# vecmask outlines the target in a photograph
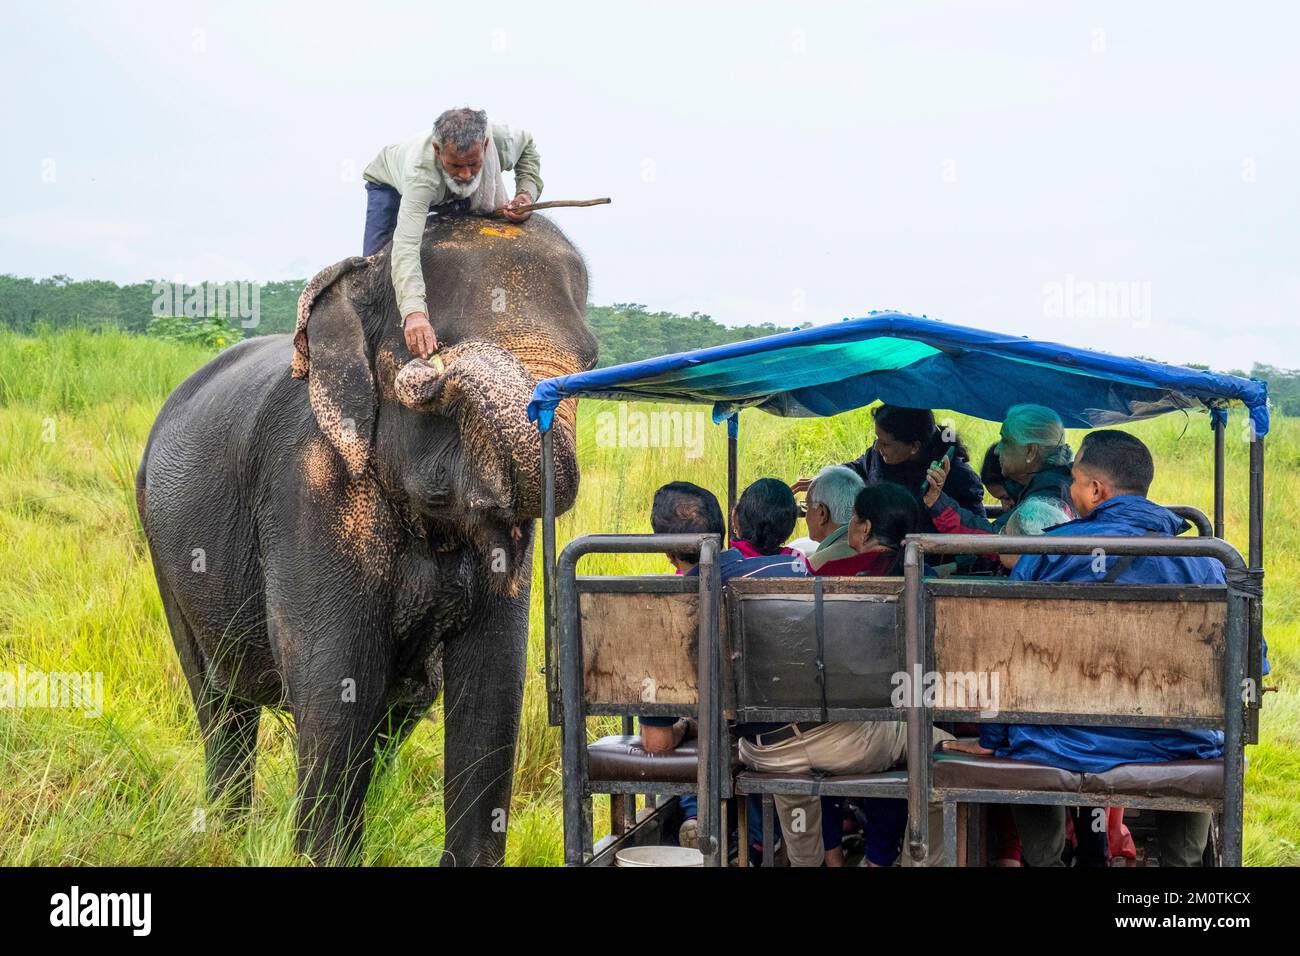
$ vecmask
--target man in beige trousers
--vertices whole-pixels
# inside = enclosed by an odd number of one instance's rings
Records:
[[[883,772],[897,765],[906,755],[906,724],[901,721],[837,721],[810,726],[806,724],[789,724],[772,733],[755,735],[754,742],[742,737],[738,743],[741,761],[756,771],[772,773],[806,773],[817,771],[829,774],[863,774]],[[821,798],[816,796],[776,794],[774,798],[791,867],[818,867],[824,858],[821,818]],[[930,810],[930,844],[927,864],[936,866],[942,858],[942,815],[939,806],[932,804]],[[953,738],[951,734],[935,727],[933,733],[935,742]],[[909,853],[902,853],[903,865],[911,865]]]

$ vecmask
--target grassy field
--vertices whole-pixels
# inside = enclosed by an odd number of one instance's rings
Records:
[[[295,863],[290,828],[295,777],[292,724],[286,719],[263,720],[255,810],[242,824],[226,824],[203,813],[201,751],[190,699],[167,632],[134,507],[133,477],[149,427],[167,392],[212,354],[193,347],[121,335],[77,332],[32,339],[0,333],[0,670],[103,672],[103,715],[53,708],[0,709],[0,864],[254,865]],[[1300,660],[1300,589],[1300,421],[1277,420],[1267,443],[1266,630],[1278,693],[1266,696],[1261,745],[1249,749],[1245,843],[1248,864],[1300,864],[1300,703],[1294,680]],[[609,447],[597,441],[597,416],[615,406],[587,401],[580,410],[581,500],[560,524],[560,542],[591,531],[648,532],[648,506],[655,487],[682,478],[725,492],[724,430],[708,425],[702,456],[681,449]],[[436,864],[442,843],[441,732],[432,719],[423,724],[370,794],[364,861],[380,865]],[[529,670],[507,856],[514,865],[557,865],[561,857],[559,732],[547,726],[542,667],[540,571],[536,568]],[[826,420],[785,421],[756,413],[742,416],[741,481],[772,474],[787,480],[859,454],[871,435],[865,411]],[[1152,448],[1158,462],[1154,499],[1211,510],[1211,435],[1204,415],[1173,415],[1132,427]],[[1233,414],[1228,451],[1228,539],[1245,551],[1247,451],[1240,414]],[[587,573],[668,570],[661,558],[588,559]],[[977,457],[996,434],[994,424],[952,416]]]

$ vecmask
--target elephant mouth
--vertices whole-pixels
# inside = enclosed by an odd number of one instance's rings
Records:
[[[456,556],[472,556],[475,578],[485,583],[492,594],[512,598],[518,595],[531,570],[527,560],[532,534],[532,522],[520,520],[504,514],[476,515],[469,524],[440,521],[429,522],[425,535],[425,542],[431,557],[439,563]]]

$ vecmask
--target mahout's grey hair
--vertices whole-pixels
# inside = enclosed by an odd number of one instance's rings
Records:
[[[484,142],[488,135],[488,118],[486,112],[465,107],[444,111],[434,122],[433,141],[440,146],[450,146],[460,153]]]

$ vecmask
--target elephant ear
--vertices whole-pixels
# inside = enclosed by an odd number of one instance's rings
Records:
[[[351,257],[324,270],[310,281],[300,296],[291,375],[308,379],[309,400],[320,430],[343,459],[352,480],[363,476],[370,457],[378,398],[361,321],[343,286],[335,284],[340,277],[369,263],[364,257]]]
[[[317,299],[342,276],[354,270],[368,265],[372,261],[373,257],[350,257],[326,268],[320,272],[307,283],[300,296],[297,307],[295,333],[293,339],[295,352],[291,366],[292,377],[299,379],[308,379],[310,367],[310,352],[308,336],[308,324],[312,309]]]

